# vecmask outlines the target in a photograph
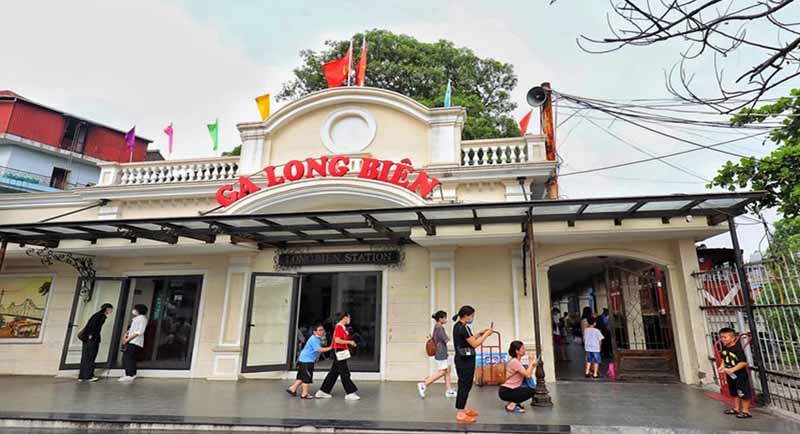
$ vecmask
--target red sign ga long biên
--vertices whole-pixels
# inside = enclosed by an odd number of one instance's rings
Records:
[[[319,177],[343,177],[350,172],[350,159],[346,156],[336,156],[330,157],[325,156],[318,158],[308,158],[304,160],[292,160],[283,165],[282,169],[279,174],[275,166],[268,166],[263,169],[266,179],[266,185],[259,186],[246,176],[240,176],[238,180],[238,188],[233,184],[224,185],[217,190],[216,197],[217,202],[224,207],[230,206],[237,201],[264,188],[269,188],[303,179],[307,179]],[[429,197],[435,187],[441,184],[439,180],[428,176],[425,171],[415,171],[410,163],[397,163],[390,160],[382,160],[371,158],[362,158],[362,164],[357,177],[367,179],[384,182],[405,188],[425,198]],[[413,181],[409,178],[413,176]]]

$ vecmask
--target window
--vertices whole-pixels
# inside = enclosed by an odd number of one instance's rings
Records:
[[[50,187],[61,189],[65,189],[68,184],[68,179],[70,171],[59,167],[54,167],[52,173],[50,181]]]
[[[62,143],[62,148],[68,149],[79,153],[83,153],[88,128],[88,124],[80,120],[67,118]]]

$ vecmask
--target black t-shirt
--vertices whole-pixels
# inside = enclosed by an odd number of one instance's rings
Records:
[[[467,338],[473,336],[472,332],[468,326],[457,320],[453,327],[453,342],[456,349],[456,355],[463,355],[458,349],[467,349],[472,350],[472,346],[468,343]],[[474,356],[474,350],[469,352]]]
[[[99,311],[91,316],[83,330],[87,340],[92,341],[99,342],[103,325],[106,320],[106,316],[103,311]]]
[[[723,344],[720,352],[722,359],[724,368],[731,368],[739,363],[743,362],[747,362],[747,359],[745,353],[742,348],[740,342],[736,342],[733,346],[728,347]]]

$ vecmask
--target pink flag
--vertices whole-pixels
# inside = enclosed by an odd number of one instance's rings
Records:
[[[173,138],[174,132],[172,123],[170,123],[163,131],[168,137],[168,152],[171,156],[171,154],[173,150]]]
[[[126,141],[129,152],[133,153],[135,142],[135,125],[132,129],[125,134],[125,141]]]

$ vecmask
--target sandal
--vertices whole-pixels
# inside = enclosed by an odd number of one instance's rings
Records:
[[[468,409],[464,411],[466,415],[473,418],[478,416],[479,415],[477,411],[472,409]]]
[[[476,420],[474,417],[470,416],[465,413],[461,414],[457,414],[457,421],[458,423],[462,423],[471,424],[476,422]]]
[[[303,399],[311,400],[315,399],[313,395],[309,394],[307,395],[301,395],[300,398]]]
[[[521,407],[517,406],[516,406],[512,409],[510,409],[506,406],[504,406],[504,410],[505,408],[506,412],[513,413],[517,413],[517,414],[526,412]]]
[[[724,414],[729,415],[736,415],[740,414],[740,412],[732,408],[731,408],[724,411]]]
[[[297,397],[295,396],[297,396],[297,392],[295,390],[294,392],[287,388],[286,391],[289,395]]]
[[[747,413],[741,412],[737,414],[736,413],[736,418],[743,419],[751,418],[753,417],[751,413]]]

